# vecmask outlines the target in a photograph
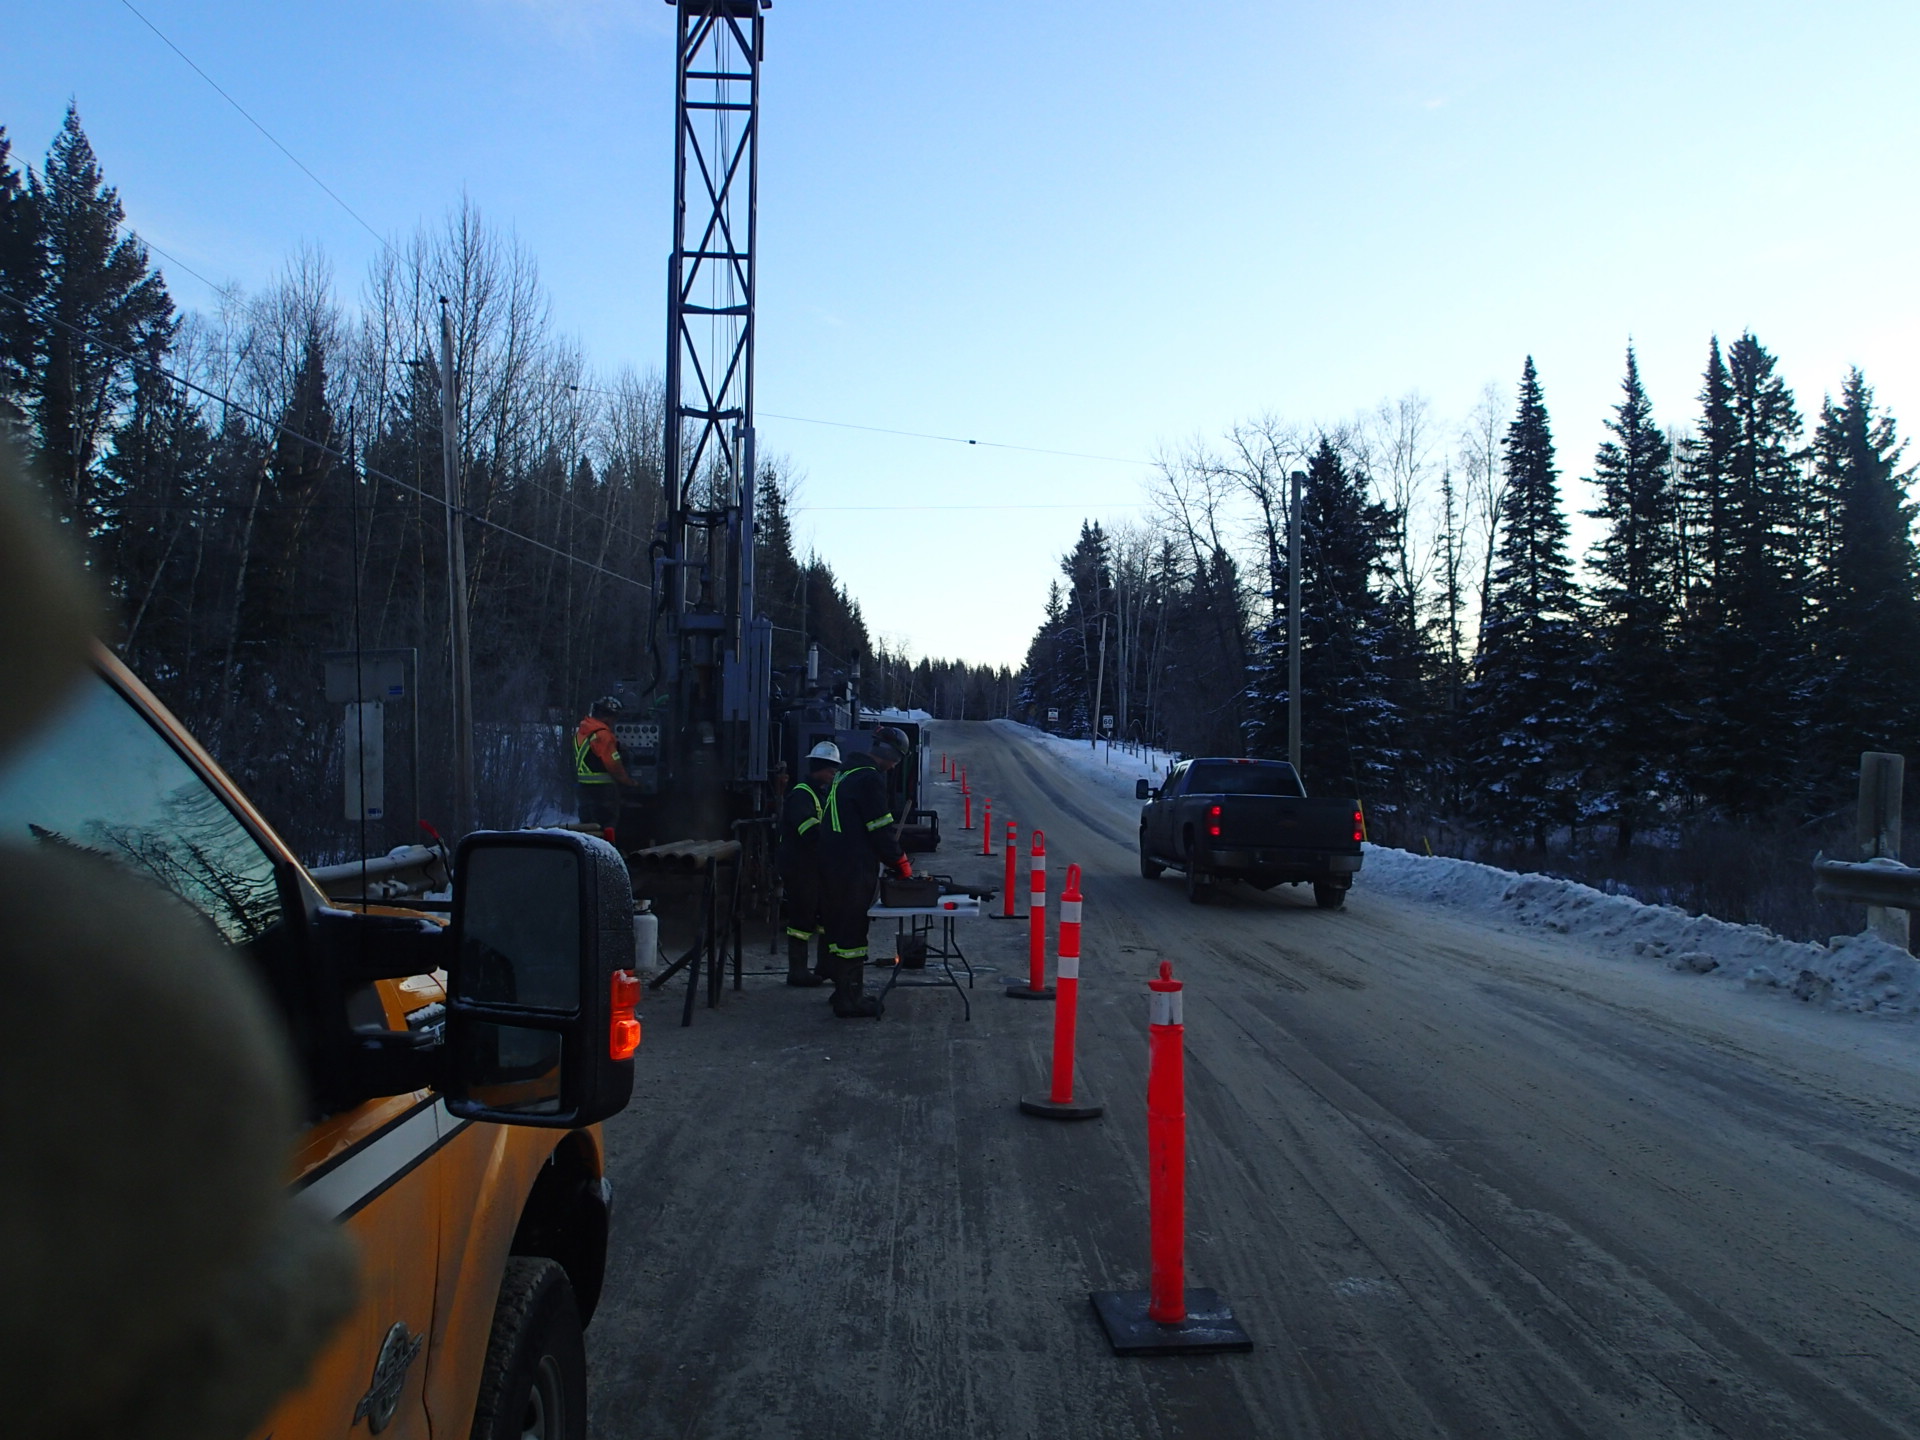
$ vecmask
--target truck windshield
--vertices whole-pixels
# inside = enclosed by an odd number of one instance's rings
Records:
[[[38,845],[81,852],[134,872],[168,890],[208,918],[232,944],[246,944],[262,936],[281,916],[272,858],[186,760],[97,672],[35,741],[0,768],[0,845]]]
[[[1304,790],[1292,766],[1283,762],[1203,762],[1194,764],[1186,788],[1186,794],[1250,795],[1304,797]]]

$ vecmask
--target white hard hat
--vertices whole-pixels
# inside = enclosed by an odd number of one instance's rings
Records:
[[[807,759],[811,761],[822,761],[838,766],[842,763],[841,753],[838,746],[832,741],[821,741],[809,751]]]

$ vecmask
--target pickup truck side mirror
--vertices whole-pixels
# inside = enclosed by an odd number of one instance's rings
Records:
[[[456,852],[443,1093],[450,1113],[465,1119],[544,1127],[578,1127],[604,1120],[623,1109],[631,1095],[639,1025],[635,1012],[640,983],[629,969],[634,952],[631,884],[626,867],[614,847],[600,838],[566,831],[477,832],[462,839]]]
[[[1142,777],[1136,781],[1136,799],[1144,801],[1152,798],[1152,788],[1148,779]]]

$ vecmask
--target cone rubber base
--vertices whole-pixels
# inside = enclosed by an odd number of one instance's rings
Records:
[[[1060,1103],[1053,1102],[1048,1091],[1020,1098],[1019,1109],[1024,1113],[1043,1118],[1062,1120],[1080,1120],[1098,1118],[1104,1113],[1104,1106],[1083,1097]]]
[[[1115,1355],[1141,1356],[1251,1351],[1253,1344],[1224,1301],[1213,1289],[1192,1288],[1185,1291],[1186,1319],[1175,1324],[1162,1324],[1148,1318],[1148,1291],[1094,1292],[1090,1298]]]
[[[1053,987],[1044,985],[1037,989],[1025,984],[1008,984],[1005,990],[1007,997],[1028,1000],[1054,1000],[1056,992]]]
[[[1002,920],[1028,920],[1027,916],[1023,914],[1016,914],[994,913],[987,918]]]

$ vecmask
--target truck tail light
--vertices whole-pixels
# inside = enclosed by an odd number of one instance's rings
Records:
[[[640,994],[640,980],[633,971],[615,970],[610,981],[611,1015],[608,1044],[610,1059],[617,1061],[631,1059],[640,1045],[642,1028],[636,1012]]]
[[[1353,814],[1353,825],[1354,829],[1353,840],[1357,843],[1365,840],[1365,830],[1363,813],[1360,809],[1356,809]]]
[[[1211,837],[1219,837],[1222,833],[1221,829],[1220,818],[1222,814],[1222,805],[1216,804],[1209,808],[1209,817],[1208,832]]]

